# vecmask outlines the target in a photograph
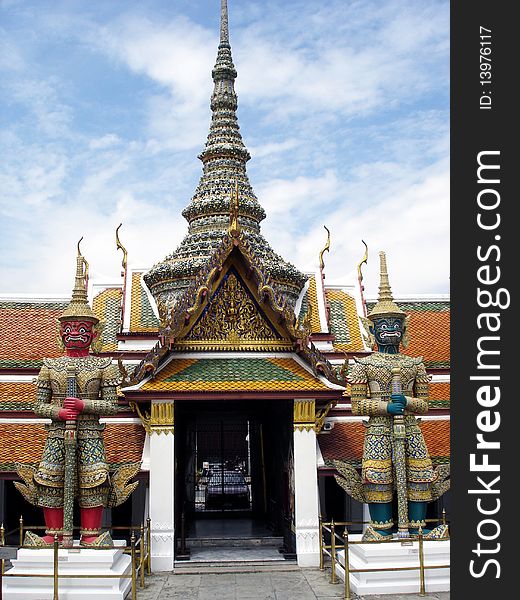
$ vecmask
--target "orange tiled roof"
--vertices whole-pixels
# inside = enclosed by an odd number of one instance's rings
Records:
[[[432,368],[437,367],[449,367],[450,359],[450,311],[414,311],[409,313],[410,317],[409,327],[410,335],[410,345],[403,352],[411,356],[423,356],[426,366]]]
[[[43,424],[33,423],[3,423],[1,427],[2,441],[0,445],[0,471],[15,471],[14,462],[37,464],[41,458],[42,453],[47,433]],[[129,423],[118,423],[116,424],[107,424],[104,434],[107,460],[111,464],[117,465],[122,463],[139,461],[141,459],[145,436],[144,428],[139,424]]]
[[[288,391],[311,390],[325,390],[330,389],[291,358],[209,358],[207,359],[174,359],[160,372],[156,378],[144,384],[140,390],[144,391],[253,391]]]
[[[36,394],[36,388],[34,384],[30,382],[0,382],[0,411],[4,411],[11,410],[15,411],[28,410],[32,410]]]
[[[335,422],[332,431],[318,435],[319,445],[325,462],[332,460],[340,460],[356,464],[360,464],[362,456],[366,429],[362,421],[349,421],[347,422]],[[420,425],[430,456],[435,459],[444,459],[450,455],[450,423],[448,419],[428,421],[424,419]]]
[[[450,382],[431,382],[429,385],[429,403],[432,408],[440,408],[449,407],[450,401]]]
[[[342,290],[334,289],[326,289],[325,293],[330,306],[330,327],[331,333],[335,335],[334,349],[338,351],[349,352],[359,352],[365,350],[362,338],[355,300],[354,298]]]
[[[0,368],[40,368],[42,356],[51,358],[61,356],[61,351],[56,343],[57,331],[56,320],[67,305],[69,301],[48,303],[47,302],[0,302]]]
[[[409,347],[400,351],[410,356],[423,356],[426,368],[449,368],[450,364],[450,306],[448,301],[428,301],[402,302],[396,301],[400,308],[410,316],[409,327]],[[373,307],[374,303],[369,301],[368,306],[369,310]]]

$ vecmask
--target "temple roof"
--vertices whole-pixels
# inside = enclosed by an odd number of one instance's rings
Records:
[[[179,246],[161,262],[155,265],[143,278],[156,299],[171,308],[198,273],[206,265],[228,231],[233,197],[237,205],[237,219],[239,227],[248,241],[266,273],[273,279],[275,285],[293,308],[307,277],[275,253],[260,232],[260,223],[265,217],[265,211],[260,205],[251,186],[246,170],[246,164],[250,157],[241,136],[236,113],[238,103],[234,85],[237,74],[232,59],[229,37],[227,0],[222,0],[221,11],[220,40],[215,67],[212,72],[214,86],[211,102],[212,119],[206,145],[199,157],[203,164],[203,172],[191,202],[182,213],[189,223],[188,233]]]
[[[344,290],[332,288],[325,288],[326,297],[329,304],[330,316],[330,331],[335,337],[333,344],[334,350],[345,352],[359,352],[366,351],[362,337],[355,299]]]
[[[213,392],[245,392],[249,391],[276,392],[324,391],[340,388],[325,383],[299,364],[295,358],[261,357],[219,357],[173,359],[152,379],[144,383],[139,389],[143,392],[188,392],[192,391]]]
[[[122,289],[119,287],[110,287],[104,289],[94,296],[92,304],[93,311],[103,324],[103,329],[101,335],[102,342],[100,352],[112,352],[117,350],[117,334],[119,333],[121,322],[121,309]]]
[[[0,300],[0,369],[39,369],[42,364],[42,357],[56,358],[62,354],[57,344],[57,319],[68,304],[69,300],[60,301],[30,300]]]
[[[30,381],[0,381],[0,412],[11,411],[32,411],[36,396],[36,385]]]
[[[408,348],[402,349],[402,353],[412,356],[422,356],[426,367],[432,369],[448,369],[450,365],[450,306],[448,301],[428,300],[419,300],[405,302],[397,300],[397,305],[410,316],[409,324],[410,342]],[[373,302],[367,302],[369,309],[373,306]]]
[[[325,465],[330,461],[337,460],[344,461],[357,466],[361,465],[366,429],[362,420],[352,420],[343,422],[335,422],[332,430],[322,433],[317,437]],[[440,419],[430,420],[422,419],[420,425],[429,453],[434,463],[446,462],[450,454],[450,419]]]
[[[15,471],[14,463],[19,462],[33,464],[37,464],[41,459],[44,444],[48,433],[43,423],[37,423],[28,420],[24,423],[16,422],[2,422],[2,442],[0,446],[0,472],[6,472]],[[107,423],[104,433],[107,459],[113,469],[124,463],[140,461],[142,454],[145,437],[145,431],[141,424],[133,423],[122,423]]]

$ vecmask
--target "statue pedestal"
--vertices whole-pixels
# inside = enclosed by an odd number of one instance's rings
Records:
[[[105,600],[124,600],[131,589],[131,578],[121,578],[121,575],[131,575],[131,558],[118,547],[125,547],[124,540],[116,540],[114,548],[101,550],[85,549],[59,549],[58,563],[59,581],[59,597],[68,600],[89,600],[96,597]],[[36,577],[37,575],[53,575],[53,549],[33,549],[23,548],[18,551],[18,557],[12,560],[13,568],[8,571],[9,575],[24,574],[34,574],[34,577],[3,577],[3,600],[53,600],[53,577]],[[66,574],[89,575],[89,578],[67,578]],[[118,577],[98,577],[101,575],[113,575]]]
[[[402,545],[398,543],[391,543],[352,545],[349,549],[350,569],[369,569],[419,566],[419,553],[418,542],[413,542],[412,545]],[[376,571],[365,573],[350,573],[351,590],[358,595],[394,594],[419,593],[420,587],[420,570],[407,571]],[[435,565],[450,565],[450,540],[443,541],[424,541],[424,566]],[[450,591],[449,568],[425,570],[425,588],[427,592]],[[356,541],[361,540],[362,534],[353,534],[349,536],[350,541]],[[338,565],[337,571],[340,578],[344,581],[344,569]],[[344,551],[339,551],[340,561],[344,566]]]

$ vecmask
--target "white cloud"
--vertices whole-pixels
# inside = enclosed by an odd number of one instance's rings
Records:
[[[303,270],[314,266],[325,239],[324,224],[332,230],[332,250],[326,257],[328,283],[354,279],[355,266],[363,252],[361,237],[370,244],[371,260],[365,272],[367,292],[377,292],[377,250],[387,249],[392,287],[396,293],[446,291],[449,247],[448,230],[447,104],[438,95],[447,97],[447,4],[435,2],[330,2],[325,6],[299,1],[246,4],[242,10],[231,6],[231,42],[238,72],[239,118],[253,158],[250,168],[252,183],[268,217],[261,227],[274,249]],[[0,135],[0,146],[5,159],[0,165],[0,211],[7,230],[0,238],[1,281],[5,291],[68,292],[72,283],[75,243],[84,234],[83,249],[95,277],[119,281],[120,257],[115,249],[114,230],[123,221],[121,237],[135,266],[151,266],[175,248],[188,228],[180,213],[194,191],[201,170],[195,154],[202,149],[210,120],[211,69],[215,60],[218,32],[180,15],[174,4],[158,15],[147,6],[128,4],[99,18],[93,5],[91,12],[68,12],[65,5],[39,21],[41,37],[52,36],[52,52],[74,40],[70,69],[78,55],[89,56],[91,70],[102,69],[140,93],[120,100],[121,110],[110,123],[91,129],[83,127],[92,109],[84,100],[80,81],[59,74],[34,76],[43,63],[31,63],[28,56],[46,58],[35,40],[10,40],[6,47],[14,68],[0,63],[12,76],[4,90],[7,105],[16,104],[19,111]]]

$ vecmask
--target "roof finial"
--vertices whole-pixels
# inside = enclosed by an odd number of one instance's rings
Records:
[[[323,271],[325,266],[324,262],[324,258],[323,258],[325,251],[329,252],[330,250],[330,231],[324,224],[323,228],[327,231],[327,241],[325,246],[321,251],[319,255],[320,267],[320,271],[324,272]]]
[[[229,44],[229,36],[228,15],[228,11],[227,0],[221,0],[221,8],[220,31],[220,44]]]
[[[365,247],[365,252],[363,257],[357,266],[358,278],[358,282],[360,290],[361,299],[364,317],[367,317],[367,307],[366,302],[364,296],[364,290],[362,269],[362,265],[368,263],[368,247],[365,241],[361,240]]]

